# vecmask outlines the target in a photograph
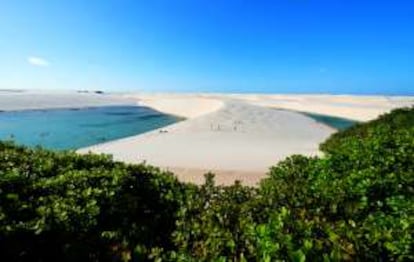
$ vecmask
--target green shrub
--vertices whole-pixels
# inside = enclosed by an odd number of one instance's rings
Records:
[[[167,248],[172,246],[171,235],[175,227],[175,216],[183,197],[182,193],[185,185],[181,184],[170,174],[161,172],[154,168],[142,165],[129,165],[113,162],[109,157],[94,155],[81,156],[70,152],[56,153],[39,149],[29,149],[2,142],[0,153],[0,244],[2,257],[7,257],[11,261],[25,260],[30,261],[54,261],[57,257],[68,260],[104,260],[110,257],[129,257],[132,249],[139,245],[144,246],[144,253],[151,249],[159,246]]]
[[[325,153],[323,158],[298,156],[291,156],[270,169],[268,176],[255,189],[236,183],[231,186],[216,186],[212,174],[207,174],[205,184],[201,186],[181,183],[171,174],[146,165],[129,165],[112,161],[111,157],[98,155],[78,155],[72,152],[52,152],[39,148],[31,149],[4,142],[0,144],[0,248],[2,261],[237,261],[409,261],[414,259],[414,108],[396,110],[375,120],[335,134],[320,146]]]

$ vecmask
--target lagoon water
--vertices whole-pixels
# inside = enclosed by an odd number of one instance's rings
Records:
[[[302,114],[308,117],[313,119],[318,122],[328,126],[339,131],[342,131],[351,127],[359,123],[359,121],[338,117],[322,114],[311,113],[307,112],[292,110],[288,110],[286,111],[291,111]],[[280,110],[284,110],[282,109],[277,109]]]
[[[325,115],[318,114],[312,113],[302,113],[307,116],[312,118],[319,122],[329,126],[340,131],[348,128],[358,123],[358,122],[353,120]]]
[[[108,141],[139,134],[152,130],[163,127],[181,120],[180,118],[174,116],[163,114],[146,107],[130,106],[110,106],[106,107],[99,107],[75,109],[60,109],[34,110],[3,112],[0,113],[0,139],[5,140],[12,140],[19,144],[31,146],[39,145],[46,148],[53,149],[76,149]]]

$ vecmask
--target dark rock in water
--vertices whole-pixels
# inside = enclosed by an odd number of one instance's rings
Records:
[[[104,94],[104,92],[99,90],[93,92],[96,94]]]

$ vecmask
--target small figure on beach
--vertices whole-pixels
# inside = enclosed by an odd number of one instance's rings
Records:
[[[233,130],[236,131],[238,130],[239,125],[243,124],[242,123],[242,121],[238,120],[237,120],[233,122]]]

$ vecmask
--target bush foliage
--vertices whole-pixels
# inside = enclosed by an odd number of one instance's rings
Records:
[[[38,148],[28,148],[5,142],[0,143],[0,249],[2,261],[307,261],[340,261],[344,260],[375,261],[414,261],[414,108],[396,110],[375,120],[335,134],[321,145],[324,157],[291,156],[270,169],[268,176],[255,189],[236,183],[231,186],[216,186],[213,174],[207,174],[205,184],[201,186],[181,183],[171,174],[146,165],[129,165],[112,161],[111,157],[99,155],[79,155],[72,152],[53,152]]]

